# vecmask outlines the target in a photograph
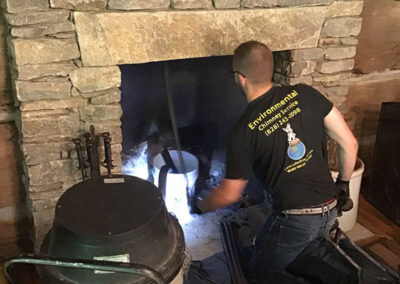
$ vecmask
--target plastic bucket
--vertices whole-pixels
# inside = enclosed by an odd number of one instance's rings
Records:
[[[357,160],[356,167],[351,177],[349,185],[350,189],[350,196],[353,202],[353,207],[350,211],[344,212],[342,216],[338,218],[340,228],[345,232],[350,231],[354,226],[356,222],[358,209],[359,198],[362,176],[364,169],[364,164],[362,160],[358,158]],[[338,171],[331,171],[332,176],[335,181],[338,176]]]
[[[193,155],[184,151],[181,152],[185,167],[186,175],[184,174],[179,161],[178,150],[169,150],[170,155],[178,171],[178,173],[169,172],[167,175],[165,201],[168,210],[172,213],[174,213],[179,220],[181,224],[186,222],[190,218],[187,195],[193,196],[195,188],[196,181],[198,177],[198,173],[199,163],[197,158]],[[158,186],[159,173],[161,168],[166,164],[161,154],[157,154],[153,159],[154,173],[154,184]]]

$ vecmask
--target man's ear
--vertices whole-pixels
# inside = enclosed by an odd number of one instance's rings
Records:
[[[239,74],[238,73],[238,77],[242,86],[245,86],[247,82],[247,80],[243,75]]]

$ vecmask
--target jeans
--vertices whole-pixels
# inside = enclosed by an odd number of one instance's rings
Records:
[[[265,279],[269,279],[271,274],[283,272],[288,265],[314,240],[322,240],[329,231],[336,219],[337,215],[337,210],[335,208],[325,213],[309,215],[272,214],[256,237],[254,250],[251,263],[254,270],[251,273],[258,283],[264,283]]]

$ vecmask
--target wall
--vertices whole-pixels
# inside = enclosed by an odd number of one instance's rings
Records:
[[[13,121],[13,112],[14,112],[10,78],[8,65],[6,42],[7,30],[3,16],[0,12],[0,111],[0,209],[0,259],[2,259],[21,252],[21,250],[30,250],[29,232],[29,220],[26,216],[25,203],[25,196],[24,189],[21,184],[21,170],[19,166],[19,160],[21,156],[19,152],[18,141],[18,132]]]
[[[167,0],[158,1],[116,0],[2,0],[6,8],[6,17],[9,28],[13,83],[18,104],[18,111],[15,119],[20,135],[19,143],[23,153],[26,187],[35,228],[35,236],[38,244],[52,224],[55,204],[62,193],[80,180],[76,157],[71,139],[79,137],[93,124],[98,132],[111,132],[113,140],[113,156],[118,172],[121,168],[121,116],[120,93],[121,75],[118,65],[196,57],[231,54],[238,43],[252,39],[266,41],[274,51],[290,50],[282,53],[276,69],[277,82],[293,84],[303,82],[312,84],[342,108],[348,92],[347,86],[342,86],[343,81],[351,75],[354,65],[355,48],[363,19],[359,18],[364,1],[304,0]]]
[[[373,154],[380,111],[381,103],[393,101],[400,102],[400,71],[395,69],[400,69],[400,2],[393,0],[365,0],[364,7],[362,14],[363,19],[363,23],[357,48],[357,54],[355,58],[355,70],[359,73],[365,73],[364,75],[354,76],[349,82],[349,94],[346,103],[346,117],[359,142],[359,155],[364,161],[366,165],[365,175],[367,176],[371,169],[373,161]]]

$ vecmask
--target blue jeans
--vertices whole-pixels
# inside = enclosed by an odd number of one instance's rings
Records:
[[[273,214],[269,218],[257,236],[255,242],[255,248],[252,259],[252,265],[254,269],[253,273],[258,283],[263,283],[262,279],[268,278],[271,273],[282,272],[311,242],[318,239],[322,240],[329,231],[336,219],[337,215],[337,210],[335,208],[323,214],[305,215]]]

